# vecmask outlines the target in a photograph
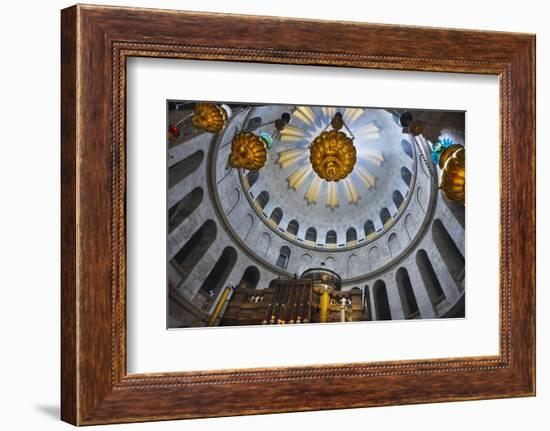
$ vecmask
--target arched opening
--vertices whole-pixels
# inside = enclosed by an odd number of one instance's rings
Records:
[[[201,204],[203,197],[203,191],[201,187],[197,187],[190,192],[175,205],[170,208],[168,212],[168,227],[169,233],[171,232],[179,225]]]
[[[168,186],[171,187],[177,184],[182,181],[191,174],[198,169],[204,157],[204,152],[201,150],[199,150],[182,160],[176,163],[169,168],[168,175]]]
[[[262,191],[262,192],[258,194],[258,195],[255,199],[255,203],[262,209],[266,208],[265,207],[269,201],[269,195],[267,191]]]
[[[394,190],[393,194],[392,195],[392,199],[397,209],[399,210],[404,201],[404,198],[402,194],[399,190]]]
[[[269,218],[269,220],[278,226],[283,216],[283,212],[282,212],[281,208],[277,207],[272,212]]]
[[[387,292],[385,283],[381,280],[377,280],[373,287],[373,292],[375,305],[376,315],[376,320],[391,320],[391,315]]]
[[[412,177],[412,172],[406,167],[402,167],[401,170],[401,176],[404,182],[410,187],[410,185]]]
[[[396,280],[399,294],[404,313],[407,319],[413,318],[419,316],[419,309],[409,276],[407,270],[402,267],[397,270],[396,276]]]
[[[364,225],[364,229],[365,237],[368,238],[373,235],[375,234],[375,227],[373,222],[371,221],[373,220],[367,220]]]
[[[347,229],[346,234],[346,243],[350,243],[358,241],[357,240],[357,232],[355,228],[351,227]]]
[[[307,229],[305,236],[305,240],[307,241],[316,242],[317,240],[317,232],[315,228],[311,227]]]
[[[289,247],[285,246],[282,246],[280,250],[279,256],[276,262],[276,266],[277,266],[283,269],[287,269],[288,263],[290,256],[291,251],[290,251]]]
[[[259,281],[260,277],[260,273],[257,267],[253,266],[248,266],[243,274],[243,275],[239,284],[239,287],[242,287],[251,289],[255,289]]]
[[[392,219],[391,215],[389,211],[386,207],[385,207],[380,210],[380,218],[383,225],[385,227]]]
[[[288,233],[294,236],[296,236],[299,230],[299,224],[297,220],[293,219],[288,224],[286,229]]]
[[[179,268],[182,276],[182,281],[186,279],[196,265],[201,259],[216,238],[217,228],[215,222],[211,220],[207,220],[191,237],[176,254],[173,258],[171,262],[177,264],[177,268]]]
[[[246,175],[246,179],[248,184],[248,188],[251,188],[257,181],[259,177],[259,171],[249,171]]]
[[[201,286],[200,291],[205,293],[211,298],[210,302],[216,297],[224,285],[234,266],[237,260],[237,252],[233,247],[229,246],[223,250],[221,255]]]
[[[445,199],[442,200],[449,209],[455,218],[464,229],[465,225],[465,206],[449,200],[445,198]]]
[[[429,297],[432,304],[435,305],[441,302],[445,297],[445,295],[435,272],[426,251],[421,249],[417,252],[416,261],[420,274]]]
[[[404,153],[408,155],[412,160],[413,157],[413,153],[411,144],[408,140],[402,139],[401,142],[401,147]]]
[[[432,234],[434,242],[445,264],[455,283],[460,284],[464,279],[465,259],[461,252],[443,224],[440,219],[435,219],[432,225]]]
[[[337,235],[335,231],[333,230],[329,230],[326,235],[326,244],[336,244],[337,242]]]

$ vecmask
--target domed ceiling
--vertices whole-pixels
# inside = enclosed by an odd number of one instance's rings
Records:
[[[384,233],[399,216],[406,206],[410,181],[416,168],[409,136],[403,132],[396,116],[385,110],[379,109],[270,105],[249,108],[240,127],[228,128],[225,132],[217,152],[218,166],[226,166],[231,149],[228,143],[238,131],[246,130],[258,135],[268,135],[274,141],[268,152],[266,164],[257,171],[239,170],[241,185],[254,211],[273,231],[298,245],[310,248],[325,249],[359,247]],[[331,129],[331,121],[337,113],[341,114],[345,126],[341,131],[352,137],[356,153],[356,161],[349,175],[339,181],[326,181],[315,172],[310,159],[310,145],[323,131]],[[275,126],[276,121],[288,113],[291,117],[283,128]]]
[[[276,232],[301,245],[319,248],[345,248],[363,245],[387,230],[405,207],[408,193],[407,172],[410,178],[415,170],[412,154],[413,148],[394,115],[384,110],[378,109],[296,106],[275,106],[255,107],[247,115],[248,122],[243,128],[253,129],[254,134],[268,134],[274,139],[265,166],[258,171],[240,171],[242,185],[254,209],[262,220]],[[339,181],[327,181],[316,173],[310,159],[310,145],[323,131],[331,129],[331,120],[340,112],[345,125],[342,131],[352,138],[356,153],[356,161],[349,175]],[[276,128],[274,122],[287,112],[291,118],[281,131]],[[217,151],[221,163],[227,159],[230,146],[226,144]],[[292,224],[309,228],[308,236],[293,231]],[[327,232],[331,236],[332,230],[337,239],[327,238]]]

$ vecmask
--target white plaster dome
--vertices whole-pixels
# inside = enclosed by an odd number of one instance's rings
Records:
[[[239,175],[242,189],[255,213],[275,232],[297,245],[319,249],[352,248],[365,245],[388,230],[406,207],[410,183],[416,169],[413,146],[391,113],[380,109],[308,107],[304,106],[258,106],[247,113],[245,121],[237,129],[252,129],[256,134],[267,133],[274,137],[274,145],[269,151],[266,165],[258,171],[240,170]],[[309,158],[309,146],[315,137],[328,127],[335,112],[341,112],[357,151],[357,161],[351,174],[343,180],[336,182],[325,181],[313,171]],[[230,126],[226,131],[216,154],[218,170],[217,175],[218,180],[227,174],[224,161],[229,155],[230,147],[227,143],[236,131]],[[290,113],[290,120],[287,126],[279,133],[273,123],[284,113]],[[253,120],[264,125],[255,128]]]

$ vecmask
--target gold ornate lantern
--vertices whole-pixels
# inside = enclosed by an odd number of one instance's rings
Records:
[[[267,144],[266,139],[262,136],[258,136],[250,132],[241,132],[236,134],[232,141],[231,150],[228,161],[229,166],[233,168],[243,168],[249,170],[259,170],[264,166],[267,160]]]
[[[227,111],[223,107],[209,103],[196,103],[192,119],[192,124],[196,127],[211,133],[219,133],[225,126],[228,115]]]
[[[313,169],[319,177],[327,181],[337,181],[345,179],[352,171],[356,163],[356,150],[351,139],[344,133],[338,130],[323,131],[313,142],[310,147],[310,161]]]
[[[465,147],[455,144],[443,149],[439,158],[439,165],[442,171],[440,182],[440,188],[442,192],[448,199],[464,205],[465,201]]]

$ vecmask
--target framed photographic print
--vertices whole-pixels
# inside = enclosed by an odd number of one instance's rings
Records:
[[[415,112],[394,109],[343,107],[168,101],[168,169],[167,206],[168,218],[168,328],[247,325],[298,324],[447,317],[465,318],[464,273],[465,269],[464,200],[465,165],[464,112],[431,111]],[[439,179],[429,158],[444,167],[441,173],[441,191],[446,197],[438,207],[430,192]],[[418,233],[425,238],[425,224],[432,225],[432,241],[417,238]],[[387,280],[381,275],[394,265],[400,268]],[[420,128],[434,126],[433,145],[424,140],[432,132]],[[205,171],[200,171],[206,153],[211,153]],[[453,280],[438,281],[449,274]],[[413,285],[425,287],[415,292]],[[454,128],[443,129],[443,123]]]
[[[535,394],[535,124],[534,35],[79,5],[62,12],[62,420],[80,425],[526,396]]]

